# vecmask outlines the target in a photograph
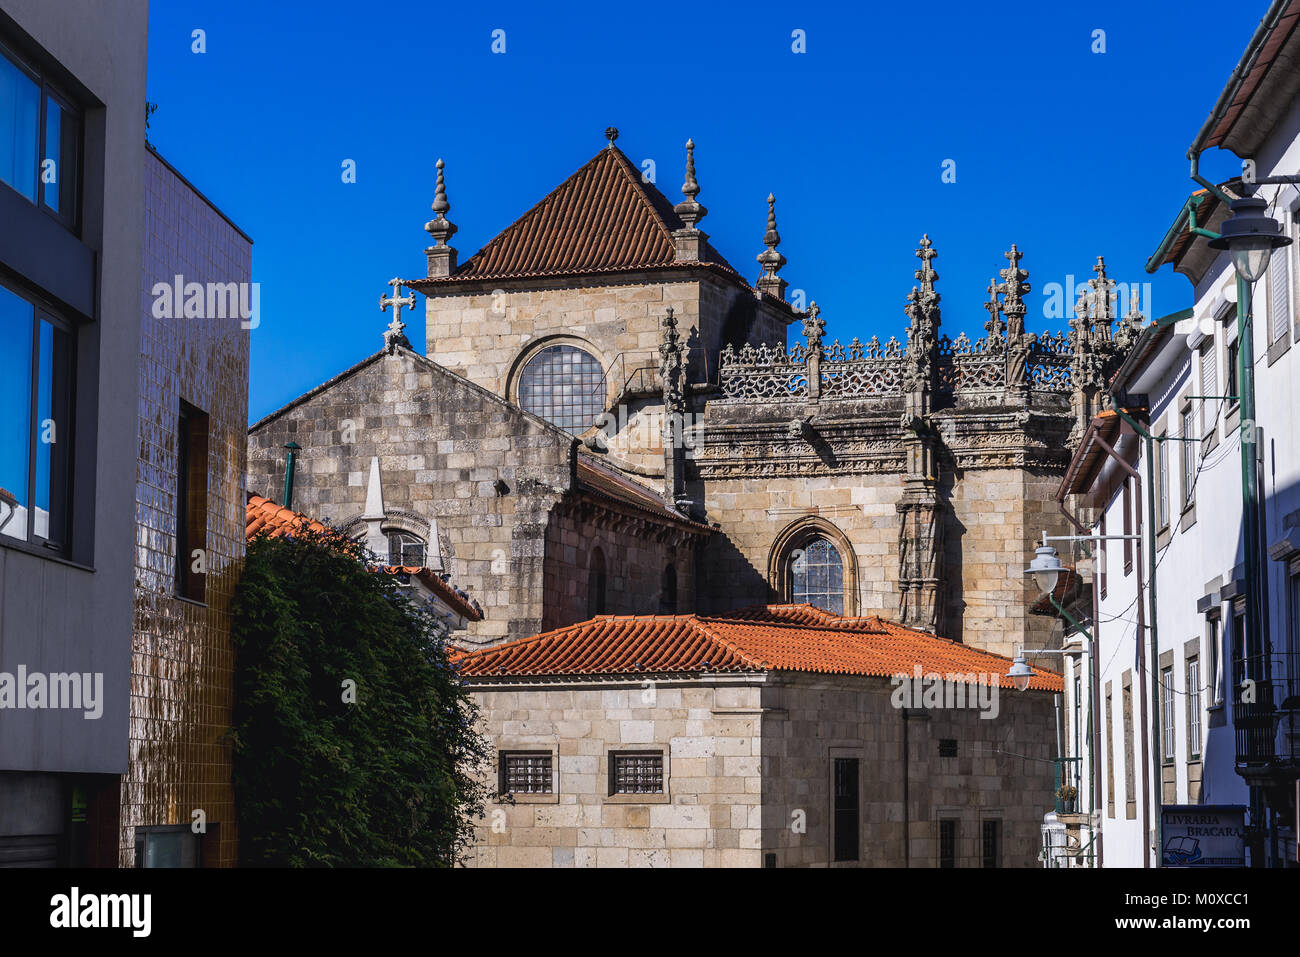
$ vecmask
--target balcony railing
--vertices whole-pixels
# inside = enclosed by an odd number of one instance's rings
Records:
[[[1237,766],[1241,769],[1300,768],[1300,655],[1292,653],[1245,657],[1234,662],[1234,686],[1231,690]]]

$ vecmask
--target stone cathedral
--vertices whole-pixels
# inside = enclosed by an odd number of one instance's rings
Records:
[[[365,541],[383,563],[434,569],[468,594],[484,614],[457,636],[466,648],[496,643],[607,614],[717,613],[770,601],[807,602],[844,615],[877,615],[1008,656],[1016,644],[1049,641],[1050,620],[1027,614],[1035,595],[1022,575],[1041,532],[1068,533],[1053,497],[1081,429],[1108,401],[1106,382],[1141,328],[1137,305],[1118,317],[1114,286],[1100,257],[1067,333],[1041,337],[1025,331],[1028,273],[1014,244],[987,290],[985,336],[943,333],[935,246],[923,235],[901,339],[827,342],[826,321],[814,302],[802,311],[787,301],[774,197],[766,196],[766,225],[752,283],[710,245],[692,141],[687,142],[681,202],[669,201],[619,148],[612,127],[602,150],[475,254],[460,262],[443,162],[439,159],[424,276],[395,280],[380,306],[393,312],[380,350],[250,427],[248,491],[279,500],[289,466],[295,468],[292,507]],[[400,311],[416,306],[416,291],[425,299],[427,342],[423,355],[406,338]]]

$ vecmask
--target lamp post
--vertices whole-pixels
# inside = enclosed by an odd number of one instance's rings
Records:
[[[1254,283],[1265,274],[1273,250],[1287,246],[1292,240],[1281,232],[1280,224],[1267,213],[1267,204],[1259,197],[1248,195],[1230,202],[1231,217],[1223,223],[1220,234],[1208,242],[1210,248],[1228,251],[1237,276],[1238,381],[1243,510],[1242,514],[1246,575],[1246,633],[1252,654],[1247,654],[1247,678],[1267,682],[1271,671],[1268,660],[1268,638],[1263,632],[1263,610],[1267,600],[1260,516],[1260,501],[1258,479],[1258,432],[1255,413],[1254,354],[1252,294]],[[1252,825],[1262,827],[1266,815],[1260,782],[1248,779],[1251,797]],[[1262,854],[1252,848],[1252,866],[1262,865]]]

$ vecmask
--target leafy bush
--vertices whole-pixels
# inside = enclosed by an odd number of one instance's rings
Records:
[[[367,571],[360,547],[337,536],[307,533],[293,537],[259,537],[249,544],[246,566],[232,603],[232,631],[236,657],[233,742],[234,780],[239,817],[241,863],[250,866],[450,866],[459,860],[472,836],[471,816],[481,816],[486,787],[479,773],[488,750],[476,730],[477,709],[448,659],[447,630],[428,607],[419,607],[402,594],[393,576]],[[349,682],[354,682],[354,703],[347,702]]]

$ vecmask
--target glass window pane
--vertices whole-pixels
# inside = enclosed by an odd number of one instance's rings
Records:
[[[574,434],[580,434],[595,424],[596,420],[605,410],[606,389],[603,370],[599,362],[586,352],[568,344],[546,348],[531,359],[522,371],[517,391],[521,407]]]
[[[0,352],[0,487],[6,494],[0,496],[0,534],[23,540],[28,538],[29,475],[31,440],[31,392],[33,317],[33,305],[0,286],[0,341],[6,345]]]
[[[40,325],[37,413],[33,428],[36,432],[36,474],[34,528],[35,536],[61,545],[66,539],[69,493],[68,485],[71,444],[71,336],[46,319]]]
[[[23,71],[5,56],[0,53],[0,179],[34,202],[36,198],[40,92],[39,86]]]

